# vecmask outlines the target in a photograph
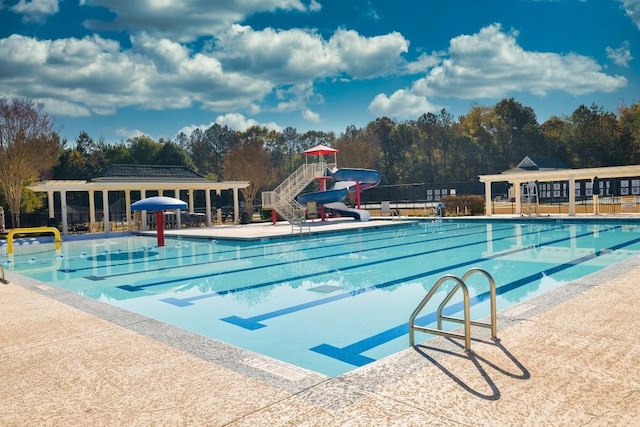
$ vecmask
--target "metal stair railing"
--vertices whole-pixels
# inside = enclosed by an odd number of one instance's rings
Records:
[[[438,280],[412,313],[409,320],[409,338],[411,347],[415,346],[415,330],[419,331],[452,338],[463,339],[465,343],[464,351],[471,352],[471,325],[488,328],[491,328],[491,339],[497,342],[496,285],[494,279],[488,272],[479,268],[472,268],[464,274],[461,278],[451,275],[445,275]],[[470,320],[470,312],[469,293],[466,282],[470,276],[478,273],[484,275],[488,280],[490,288],[491,312],[491,319],[489,323]],[[424,326],[416,325],[415,320],[425,306],[437,291],[442,284],[448,281],[454,281],[456,284],[448,293],[440,304],[437,311],[437,328],[429,328]],[[443,315],[443,310],[453,296],[460,288],[463,292],[464,314],[464,318],[459,318]],[[464,333],[460,334],[442,330],[442,320],[464,324]]]
[[[295,200],[295,197],[316,178],[323,176],[327,168],[335,167],[335,163],[317,162],[318,163],[305,164],[300,167],[291,175],[277,187],[272,191],[262,193],[262,203],[264,208],[270,209],[274,209],[284,218],[292,224],[299,222],[300,215],[299,211],[304,212],[304,207]]]

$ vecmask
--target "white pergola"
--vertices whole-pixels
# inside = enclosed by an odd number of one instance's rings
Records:
[[[602,180],[613,178],[627,178],[640,177],[640,165],[633,165],[629,166],[622,166],[576,169],[572,169],[520,171],[511,171],[499,174],[489,175],[479,175],[479,180],[485,184],[485,209],[486,215],[492,215],[492,183],[499,182],[507,182],[513,185],[514,190],[516,214],[522,214],[522,208],[521,185],[534,181],[545,182],[568,181],[569,215],[573,217],[576,213],[576,181],[581,180],[592,180],[595,176]]]
[[[211,207],[211,191],[215,191],[218,196],[225,190],[233,190],[234,212],[234,220],[237,225],[239,218],[239,198],[238,191],[249,186],[249,181],[229,181],[215,182],[204,179],[148,179],[133,177],[126,179],[101,179],[93,181],[75,180],[53,180],[41,181],[27,187],[34,192],[46,192],[48,197],[48,205],[49,217],[54,217],[55,213],[54,193],[59,192],[61,201],[62,231],[64,235],[68,234],[67,205],[67,192],[87,192],[89,196],[89,219],[91,224],[96,223],[95,192],[101,192],[103,202],[104,232],[110,232],[109,215],[109,203],[108,198],[109,192],[125,192],[126,217],[129,229],[131,228],[131,191],[139,191],[141,200],[145,198],[147,191],[157,191],[160,196],[165,191],[173,191],[172,197],[180,199],[180,191],[184,190],[188,191],[188,208],[190,213],[194,213],[194,191],[203,190],[205,195],[206,226],[212,226]],[[147,230],[146,212],[142,211],[141,226],[143,230]],[[177,226],[181,227],[179,213],[176,217]]]

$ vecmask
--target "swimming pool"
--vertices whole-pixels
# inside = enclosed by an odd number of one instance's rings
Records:
[[[640,228],[625,223],[503,222],[426,221],[401,224],[392,227],[245,242],[241,241],[190,239],[168,239],[165,247],[157,248],[155,238],[139,236],[64,242],[59,252],[53,251],[53,244],[40,244],[29,238],[10,255],[0,247],[0,261],[4,268],[154,319],[330,376],[336,376],[408,347],[408,319],[414,308],[442,275],[451,273],[460,276],[473,266],[483,268],[493,276],[498,286],[498,311],[637,254],[640,249]],[[477,319],[489,313],[488,289],[485,279],[470,279],[472,318]],[[441,300],[437,295],[418,318],[425,325],[434,322],[433,312]],[[429,339],[430,335],[418,334],[418,341]]]

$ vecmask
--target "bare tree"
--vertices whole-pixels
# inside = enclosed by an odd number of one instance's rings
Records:
[[[54,120],[45,113],[43,104],[28,100],[15,98],[10,101],[5,98],[0,98],[0,179],[10,211],[13,227],[20,227],[20,208],[24,186],[38,179],[44,174],[48,173],[57,163],[62,149],[59,136],[53,129]]]
[[[253,215],[253,203],[258,191],[268,185],[273,181],[274,173],[270,157],[260,140],[252,139],[243,141],[229,150],[224,159],[223,168],[224,180],[241,180],[251,182],[248,187],[241,190],[244,197],[249,215]]]

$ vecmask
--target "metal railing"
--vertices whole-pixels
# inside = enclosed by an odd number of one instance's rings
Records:
[[[54,241],[56,250],[59,250],[62,242],[59,230],[54,227],[48,227],[43,227],[21,228],[17,228],[10,230],[7,236],[7,253],[12,255],[13,251],[13,240],[15,234],[29,234],[50,233],[54,233]]]
[[[262,207],[268,209],[274,209],[286,220],[292,224],[300,222],[298,211],[304,212],[304,207],[295,200],[296,196],[315,179],[324,176],[326,168],[336,167],[334,163],[319,162],[315,163],[305,164],[301,166],[275,189],[272,191],[262,193]]]
[[[3,268],[0,264],[0,283],[7,284],[9,284],[9,282],[5,277],[5,273]]]
[[[445,275],[438,280],[412,313],[409,320],[409,338],[411,347],[415,346],[415,331],[419,331],[452,338],[463,339],[465,343],[464,349],[467,352],[471,351],[471,325],[476,326],[483,327],[491,329],[491,340],[497,340],[496,287],[493,277],[487,271],[477,268],[473,268],[468,271],[460,278],[453,275]],[[490,288],[491,312],[491,318],[489,323],[470,320],[470,311],[469,292],[466,282],[470,276],[478,273],[484,275],[488,280]],[[435,294],[441,285],[448,281],[454,281],[456,284],[448,293],[440,304],[437,311],[437,328],[431,328],[415,324],[415,320],[425,306]],[[443,314],[444,309],[454,295],[461,288],[463,292],[463,307],[464,318],[459,318],[448,316]],[[443,320],[465,325],[463,334],[442,330],[442,324]]]

